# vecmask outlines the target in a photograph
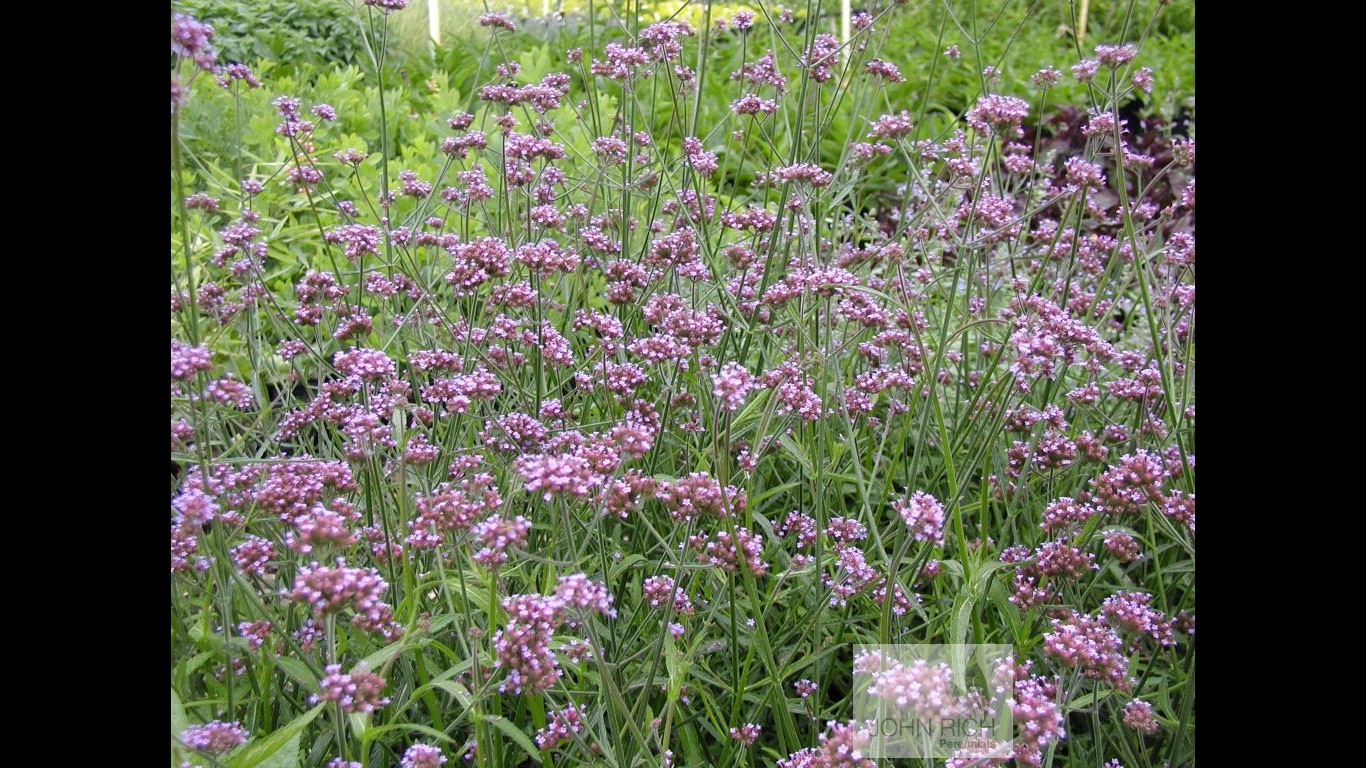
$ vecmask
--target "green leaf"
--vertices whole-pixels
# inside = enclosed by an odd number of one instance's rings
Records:
[[[612,566],[610,570],[609,579],[614,581],[619,578],[625,572],[638,564],[646,561],[644,557],[638,553],[633,553],[624,557]]]
[[[371,722],[371,713],[349,713],[347,716],[349,725],[353,733],[360,737],[369,729]]]
[[[737,436],[743,434],[751,423],[757,423],[765,410],[770,397],[769,390],[765,389],[753,396],[734,419],[731,426],[732,434]]]
[[[528,82],[539,80],[553,69],[553,65],[549,45],[544,43],[537,48],[525,51],[519,58],[519,62],[522,66],[521,78]]]
[[[973,608],[986,592],[986,587],[992,579],[992,574],[1009,565],[993,559],[993,562],[983,563],[973,573],[973,581],[953,602],[953,617],[952,628],[949,632],[949,639],[953,642],[966,642],[968,628],[973,617]]]
[[[800,483],[794,481],[766,489],[754,495],[750,500],[752,506],[757,506],[762,502],[775,495],[797,487]]]
[[[1022,636],[1027,630],[1023,625],[1018,608],[1009,602],[1009,594],[1007,589],[1001,581],[995,581],[991,586],[988,593],[997,609],[998,616],[1002,618],[1008,627],[1012,637],[1017,645],[1021,644]]]
[[[403,640],[399,640],[364,658],[357,666],[363,665],[371,670],[376,670],[392,661],[398,655],[402,648],[403,644]]]
[[[181,733],[191,724],[185,712],[180,698],[174,689],[171,689],[170,716],[170,723],[172,743],[172,758],[171,763],[173,767],[180,764],[179,746],[176,741]]]
[[[178,737],[190,724],[188,718],[185,712],[180,698],[173,688],[170,693],[170,714],[171,720],[170,724],[172,737]]]
[[[393,723],[387,725],[374,727],[368,730],[363,738],[363,743],[372,742],[380,736],[391,731],[399,731],[419,733],[439,741],[450,743],[454,743],[453,739],[448,735],[429,726],[413,723]]]
[[[319,704],[268,736],[254,741],[223,762],[227,768],[255,768],[266,765],[266,760],[293,741],[297,761],[297,738],[306,726],[321,713],[327,703]]]
[[[664,640],[664,649],[666,669],[668,676],[668,700],[672,703],[678,701],[683,683],[686,677],[686,662],[682,659],[682,655],[677,646],[672,633],[665,633]]]
[[[983,563],[972,573],[971,582],[956,598],[951,621],[950,642],[959,645],[967,642],[974,607],[983,597],[994,573],[1010,564],[997,561]],[[950,663],[955,673],[961,676],[965,662],[962,648],[955,648],[951,653]]]
[[[505,734],[520,746],[534,760],[539,760],[541,755],[540,751],[526,734],[514,724],[501,716],[488,715],[485,719]]]
[[[939,561],[941,569],[951,576],[961,580],[963,577],[963,567],[957,560],[951,559],[944,559]]]
[[[811,460],[807,455],[804,449],[789,435],[783,434],[779,439],[783,448],[795,458],[805,474],[809,475],[814,474],[814,470]]]
[[[298,768],[300,759],[299,749],[301,734],[296,733],[284,746],[259,764],[259,768]]]
[[[1107,698],[1115,692],[1111,689],[1106,689],[1081,695],[1067,701],[1067,707],[1069,711],[1090,711],[1086,708],[1096,701]]]
[[[432,683],[432,686],[440,689],[449,693],[467,710],[472,709],[473,697],[466,687],[461,684],[451,680],[439,680]]]
[[[275,660],[277,664],[287,675],[311,689],[317,687],[317,679],[315,675],[306,663],[296,658],[281,656]]]
[[[180,674],[184,675],[188,675],[193,673],[202,665],[215,656],[214,653],[205,651],[197,654],[186,662],[183,669]],[[192,629],[192,635],[194,630]]]

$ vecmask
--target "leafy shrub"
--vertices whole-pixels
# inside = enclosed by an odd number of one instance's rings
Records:
[[[186,12],[211,25],[216,32],[215,41],[223,60],[254,64],[262,60],[271,61],[275,71],[285,75],[318,72],[337,65],[361,63],[366,52],[351,4],[337,0],[186,0],[183,5]]]
[[[980,72],[1011,46],[976,38],[951,57],[943,35],[914,51],[889,46],[888,25],[913,7],[879,3],[842,47],[823,21],[731,15],[722,30],[704,7],[701,25],[591,22],[591,42],[575,53],[517,34],[499,17],[451,71],[342,68],[254,79],[215,65],[205,30],[187,19],[173,25],[172,119],[170,616],[173,760],[232,766],[639,765],[867,766],[850,716],[852,643],[1011,643],[1017,656],[996,689],[1017,709],[1016,766],[1187,765],[1195,759],[1195,126],[1140,118],[1129,105],[1158,85],[1143,52],[1163,6],[1143,3],[1135,32],[1050,62],[1060,73]],[[367,0],[361,13],[380,30],[403,0]]]

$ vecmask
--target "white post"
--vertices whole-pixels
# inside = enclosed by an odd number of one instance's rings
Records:
[[[428,0],[429,33],[433,46],[440,46],[440,0]]]
[[[851,0],[841,0],[841,15],[840,22],[841,46],[848,46],[851,35]],[[851,55],[847,53],[843,55]]]

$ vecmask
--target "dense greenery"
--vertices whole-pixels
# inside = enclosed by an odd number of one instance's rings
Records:
[[[855,643],[1010,643],[1015,657],[990,698],[1016,718],[1003,746],[1015,766],[1193,766],[1195,747],[1195,188],[1193,2],[1094,4],[1082,44],[1068,3],[870,3],[843,46],[835,3],[793,9],[680,3],[563,5],[564,18],[529,22],[452,8],[442,47],[429,50],[421,2],[211,2],[176,3],[172,29],[170,658],[172,765],[234,768],[512,766],[871,768],[853,715]],[[902,688],[902,707],[929,705],[923,688]],[[920,672],[882,668],[889,688]],[[958,767],[1006,761],[960,753]]]
[[[211,20],[216,34],[214,40],[223,60],[258,65],[268,61],[272,70],[284,74],[313,74],[340,65],[356,65],[364,61],[364,43],[351,4],[339,0],[186,0],[183,4],[185,12],[197,18]]]

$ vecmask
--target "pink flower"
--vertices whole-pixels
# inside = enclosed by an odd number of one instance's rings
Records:
[[[895,501],[893,506],[901,515],[916,540],[933,543],[942,546],[944,542],[943,528],[945,521],[945,511],[943,505],[936,499],[923,491],[917,491],[909,497]]]
[[[617,612],[612,606],[613,598],[603,583],[591,581],[583,572],[560,577],[554,595],[567,607],[575,607],[593,610],[609,618],[616,618]]]
[[[581,498],[589,496],[593,487],[601,484],[603,477],[594,471],[587,458],[574,454],[555,455],[539,454],[526,454],[516,460],[515,467],[524,480],[526,489],[533,492],[541,491],[543,500],[548,502],[557,494],[567,494]]]
[[[235,722],[230,723],[215,720],[205,724],[190,726],[181,733],[180,738],[189,747],[205,752],[224,753],[245,742],[249,732],[239,723]]]
[[[1056,679],[1050,680],[1041,676],[1027,677],[1017,672],[1014,684],[1014,695],[1011,706],[1017,732],[1019,736],[1013,750],[1014,756],[1021,764],[1036,767],[1042,765],[1043,751],[1049,743],[1065,737],[1063,715],[1056,701],[1057,690]]]
[[[921,658],[906,664],[884,658],[870,669],[873,679],[867,690],[867,694],[881,699],[925,723],[937,722],[961,716],[965,711],[954,690],[952,671],[947,663],[931,664]]]
[[[1159,725],[1153,715],[1152,704],[1138,699],[1134,699],[1125,706],[1123,712],[1123,721],[1124,725],[1145,734],[1153,734],[1159,729]]]
[[[344,712],[353,713],[368,713],[388,704],[390,700],[381,695],[386,682],[383,678],[362,667],[350,673],[343,674],[339,665],[332,664],[325,667],[325,676],[319,683],[320,693],[310,697],[310,702],[328,701],[338,703]]]
[[[1137,55],[1137,49],[1133,44],[1115,45],[1108,45],[1102,44],[1095,47],[1096,56],[1101,64],[1114,68],[1130,61]]]
[[[508,623],[494,634],[493,643],[496,656],[494,666],[506,670],[506,679],[498,686],[501,692],[536,694],[548,689],[558,680],[562,673],[557,661],[549,646],[551,636],[563,621],[563,603],[559,599],[520,593],[504,599],[502,605],[508,616]]]
[[[995,94],[990,94],[981,97],[965,117],[968,125],[981,132],[992,130],[1008,135],[1017,136],[1022,135],[1021,123],[1029,114],[1029,104],[1022,99]]]
[[[867,65],[865,71],[869,74],[880,77],[891,83],[898,83],[903,81],[904,79],[896,65],[890,62],[884,61],[877,59],[873,59]]]
[[[895,139],[903,137],[911,133],[914,129],[914,125],[910,118],[910,113],[906,110],[902,110],[899,115],[895,114],[883,114],[874,121],[868,134],[869,138]]]
[[[312,610],[315,620],[321,621],[326,615],[350,608],[356,612],[351,621],[356,626],[393,637],[402,632],[394,625],[392,608],[381,599],[388,587],[377,570],[347,567],[344,558],[337,558],[336,567],[325,567],[316,562],[299,569],[293,589],[281,591],[285,598],[307,604]]]
[[[516,32],[516,26],[514,22],[506,16],[494,13],[487,13],[479,16],[476,22],[481,26],[496,29],[503,29],[509,32]]]
[[[1044,653],[1059,662],[1062,666],[1079,669],[1085,677],[1107,682],[1118,690],[1125,690],[1129,687],[1128,672],[1128,660],[1122,651],[1122,640],[1102,620],[1073,611],[1067,620],[1052,619],[1052,630],[1044,635]]]
[[[687,593],[681,587],[676,587],[673,578],[666,575],[645,578],[642,589],[643,596],[651,608],[658,608],[672,602],[672,610],[676,613],[684,615],[693,615],[695,609]]]
[[[404,753],[399,764],[401,768],[438,768],[446,763],[447,759],[438,747],[419,743],[411,745]],[[396,0],[406,4],[407,0]]]
[[[831,79],[834,75],[834,68],[839,66],[839,42],[832,34],[823,33],[816,36],[812,45],[801,57],[801,64],[807,68],[811,78],[818,83],[823,83]]]
[[[581,731],[583,727],[583,712],[574,703],[569,706],[551,713],[549,722],[546,727],[537,731],[535,737],[536,746],[543,750],[551,750]]]
[[[739,728],[733,727],[729,728],[729,733],[732,739],[737,741],[746,746],[752,745],[757,739],[761,731],[761,726],[753,723],[747,723]]]
[[[521,515],[508,519],[495,514],[473,528],[474,539],[483,546],[472,558],[486,568],[496,569],[507,561],[507,550],[511,547],[525,547],[527,533],[532,529],[532,523]]]
[[[757,387],[756,378],[742,366],[734,362],[729,362],[722,366],[721,370],[712,376],[713,386],[713,395],[719,399],[723,408],[728,411],[733,412],[742,404],[748,393]]]

